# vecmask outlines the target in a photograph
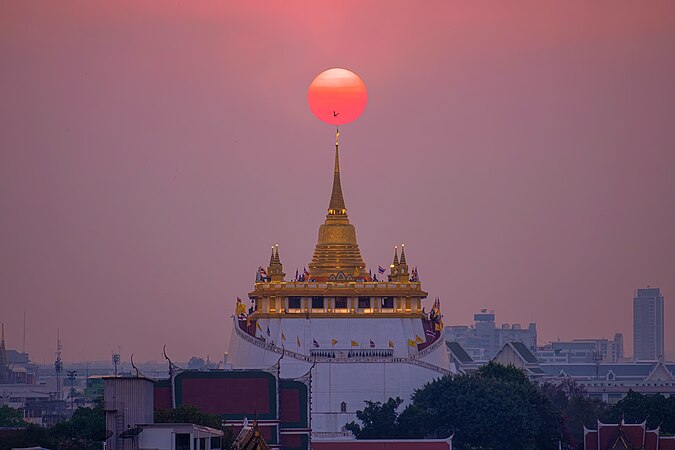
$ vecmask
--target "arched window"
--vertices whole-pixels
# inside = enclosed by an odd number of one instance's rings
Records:
[[[342,402],[340,406],[340,409],[342,413],[346,412],[347,406],[345,402]]]

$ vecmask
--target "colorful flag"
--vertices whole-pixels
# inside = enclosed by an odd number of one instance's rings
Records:
[[[286,337],[284,333],[282,331],[281,335],[282,341],[286,342],[284,341],[286,341]]]
[[[313,347],[317,348],[321,346],[319,344],[314,338],[313,340]]]
[[[408,339],[408,346],[412,347],[416,347],[416,343],[417,344],[415,340]]]
[[[354,347],[358,347],[359,345],[359,343],[357,341],[353,340],[351,340],[351,346]]]
[[[389,348],[392,348],[393,350],[394,346],[394,342],[391,340],[389,340]]]
[[[418,335],[416,335],[416,337],[415,341],[418,343],[422,343],[425,341]]]
[[[245,316],[246,314],[246,308],[245,304],[243,304],[241,299],[237,296],[236,307],[236,314],[239,316]]]
[[[301,345],[301,344],[300,340],[298,336],[296,336],[297,343],[298,349]]]
[[[371,339],[370,342],[370,348],[375,348],[375,344]]]
[[[441,331],[442,329],[441,325],[439,324],[441,323],[435,323],[434,326],[435,331]]]
[[[386,271],[386,269],[381,266],[378,266],[378,271],[380,274],[384,274]]]
[[[261,331],[263,331],[261,326],[259,322],[257,320],[256,323],[256,328]]]
[[[332,339],[331,342],[332,346],[334,346],[339,342],[335,339]]]

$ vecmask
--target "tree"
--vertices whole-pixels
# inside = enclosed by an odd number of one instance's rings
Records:
[[[18,427],[25,426],[26,424],[23,419],[23,413],[21,410],[12,408],[8,406],[0,406],[0,427]]]
[[[602,417],[602,421],[608,423],[617,423],[623,419],[629,423],[640,423],[646,420],[648,429],[653,429],[659,427],[661,432],[667,434],[675,434],[675,397],[666,398],[662,395],[642,395],[629,389],[628,395],[611,407]]]
[[[560,411],[520,369],[489,363],[473,374],[448,376],[428,383],[413,394],[412,401],[399,416],[395,411],[401,403],[400,399],[391,399],[384,404],[370,402],[365,409],[356,413],[362,425],[352,424],[348,426],[359,438],[445,438],[454,434],[453,446],[459,450],[478,449],[522,450],[526,449],[537,450],[556,449],[563,432],[563,418]]]
[[[400,437],[400,432],[397,421],[398,417],[397,410],[404,400],[397,397],[396,399],[390,397],[386,403],[366,401],[367,407],[362,411],[357,411],[356,415],[363,427],[355,422],[351,422],[345,426],[346,429],[353,432],[356,437],[360,439],[377,439],[383,436],[394,437]]]

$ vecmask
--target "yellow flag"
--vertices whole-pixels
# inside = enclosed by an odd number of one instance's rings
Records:
[[[358,347],[359,345],[359,343],[357,341],[351,340],[351,346],[354,347]]]
[[[394,342],[391,340],[389,340],[389,348],[392,348],[393,350],[394,346]]]
[[[261,326],[259,322],[257,320],[256,322],[256,326],[258,330],[263,331]]]
[[[417,344],[415,340],[408,339],[408,345],[411,347],[416,347],[416,343]]]
[[[301,344],[300,340],[298,336],[296,336],[297,344],[298,347],[302,346],[301,345]]]
[[[434,327],[435,331],[441,331],[442,328],[440,324],[439,323],[435,323],[437,324],[434,324]]]
[[[332,346],[336,345],[338,342],[336,339],[332,339],[331,342]]]
[[[416,335],[416,337],[415,342],[419,343],[423,343],[425,341],[418,335]]]
[[[282,341],[286,341],[286,338],[283,332],[281,334]]]

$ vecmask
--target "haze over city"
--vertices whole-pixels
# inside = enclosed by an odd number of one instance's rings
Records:
[[[124,357],[160,360],[163,344],[178,361],[197,355],[220,359],[227,348],[235,300],[252,290],[256,268],[269,260],[269,247],[277,242],[287,275],[308,264],[328,205],[332,178],[334,128],[315,119],[307,106],[307,87],[319,72],[335,66],[354,70],[368,86],[368,105],[357,121],[341,128],[341,176],[345,200],[365,262],[374,271],[390,263],[394,246],[405,242],[409,265],[417,267],[430,301],[440,296],[446,325],[469,324],[481,308],[494,309],[499,323],[536,323],[540,343],[561,339],[625,336],[626,354],[632,354],[632,300],[636,287],[659,286],[665,298],[665,348],[672,360],[674,347],[675,249],[675,126],[675,5],[671,2],[630,3],[544,4],[538,2],[461,4],[387,2],[199,4],[175,2],[117,2],[111,5],[69,1],[56,3],[1,2],[0,7],[0,271],[0,314],[9,348],[21,348],[24,311],[27,318],[26,348],[35,362],[52,361],[59,328],[66,361],[105,359],[120,346]]]

